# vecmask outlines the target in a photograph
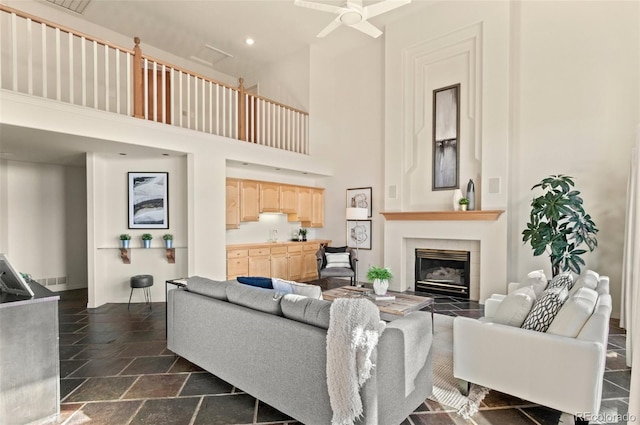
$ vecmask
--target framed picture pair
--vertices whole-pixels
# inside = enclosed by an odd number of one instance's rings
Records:
[[[353,248],[369,250],[372,249],[371,237],[372,235],[372,220],[347,220],[347,246]],[[364,187],[362,188],[351,188],[346,191],[347,198],[346,203],[347,208],[367,208],[367,218],[372,218],[372,187]]]

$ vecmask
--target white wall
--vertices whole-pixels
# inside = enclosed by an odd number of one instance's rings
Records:
[[[7,206],[6,215],[8,224],[6,244],[3,248],[16,268],[22,272],[31,274],[33,278],[54,291],[87,287],[86,260],[86,229],[82,222],[86,222],[84,172],[83,168],[12,161],[2,161],[6,174],[6,188],[0,194]]]
[[[597,250],[585,256],[587,266],[611,277],[611,289],[616,316],[619,310],[625,212],[625,200],[631,150],[634,139],[634,131],[640,118],[639,97],[640,66],[640,2],[597,1],[593,2],[523,2],[515,4],[513,31],[517,56],[514,65],[514,113],[512,117],[514,132],[509,159],[512,165],[510,230],[512,278],[518,278],[531,269],[542,267],[550,271],[548,256],[533,257],[530,246],[522,246],[521,235],[528,219],[529,203],[534,195],[529,189],[549,174],[565,174],[575,177],[576,188],[582,192],[585,210],[590,213],[599,230]]]
[[[310,96],[310,131],[311,155],[332,164],[333,176],[318,183],[325,188],[325,220],[324,237],[331,239],[334,246],[343,246],[346,242],[346,188],[372,187],[372,250],[360,250],[359,275],[361,281],[365,281],[364,277],[369,265],[383,265],[383,218],[380,214],[383,208],[383,182],[384,86],[383,70],[384,58],[384,38],[374,39],[347,28],[340,28],[332,36],[311,47]]]

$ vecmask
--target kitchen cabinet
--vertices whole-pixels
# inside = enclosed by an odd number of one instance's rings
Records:
[[[286,185],[280,185],[280,212],[288,214],[297,214],[298,210],[298,187],[294,186]]]
[[[239,228],[240,224],[240,181],[236,179],[226,179],[226,229],[234,229]]]
[[[240,180],[240,221],[259,221],[259,215],[260,211],[259,206],[259,182],[247,180]]]
[[[259,183],[260,191],[259,201],[260,205],[260,213],[269,212],[280,212],[280,185],[275,183],[261,182]]]

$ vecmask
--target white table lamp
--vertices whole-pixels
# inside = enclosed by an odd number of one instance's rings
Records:
[[[366,220],[368,217],[368,208],[350,208],[346,208],[346,219],[350,221],[357,221]],[[356,233],[355,241],[356,243],[356,259],[355,282],[356,286],[359,286],[358,273],[359,251],[359,239]],[[351,237],[347,234],[347,238]]]

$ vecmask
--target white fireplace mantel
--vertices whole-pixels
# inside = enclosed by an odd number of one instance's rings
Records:
[[[389,290],[404,291],[413,288],[415,279],[414,248],[418,240],[431,241],[437,240],[446,241],[470,241],[479,243],[479,280],[470,289],[471,299],[482,302],[493,293],[505,293],[507,285],[507,218],[503,210],[481,211],[462,212],[407,212],[381,213],[385,216],[384,233],[385,238],[384,249],[385,265],[395,272],[396,276],[392,281]]]

